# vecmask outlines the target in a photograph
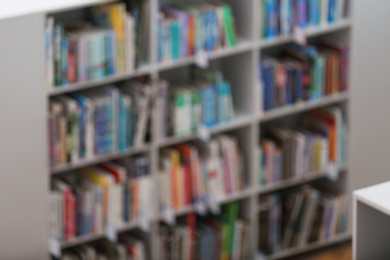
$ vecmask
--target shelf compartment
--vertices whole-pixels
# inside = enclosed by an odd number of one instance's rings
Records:
[[[346,19],[341,21],[334,24],[326,25],[327,26],[315,27],[309,28],[305,30],[307,38],[313,37],[329,33],[335,32],[349,28],[350,28],[351,24],[350,20]],[[271,39],[264,39],[260,40],[259,45],[258,43],[259,48],[263,49],[267,48],[274,47],[288,43],[293,41],[293,37],[291,35],[289,36],[281,36]]]
[[[117,152],[105,155],[101,155],[96,157],[89,160],[84,160],[77,163],[66,165],[56,166],[52,168],[51,169],[51,174],[57,174],[69,171],[74,170],[93,165],[100,163],[102,163],[132,155],[140,153],[148,152],[150,149],[150,145],[145,145],[147,146],[135,147],[131,148],[126,151],[121,152]]]
[[[348,92],[344,92],[335,94],[326,96],[321,99],[313,101],[309,101],[298,103],[296,104],[273,109],[265,112],[259,117],[260,122],[264,122],[269,121],[296,114],[314,109],[323,107],[335,104],[346,101],[349,97]]]

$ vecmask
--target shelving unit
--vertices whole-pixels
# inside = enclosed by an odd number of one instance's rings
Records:
[[[246,189],[223,199],[220,204],[236,201],[245,201],[247,209],[243,213],[253,227],[252,241],[253,255],[256,255],[257,237],[255,233],[257,229],[256,218],[259,195],[297,186],[327,177],[328,173],[315,173],[263,187],[258,186],[257,176],[259,172],[256,155],[256,146],[259,142],[259,134],[263,123],[295,115],[310,110],[342,103],[347,105],[349,98],[348,92],[326,97],[316,101],[302,103],[287,107],[279,108],[263,113],[259,110],[260,105],[259,84],[259,77],[257,73],[257,65],[264,50],[270,48],[275,48],[292,41],[293,37],[280,37],[270,40],[261,40],[259,36],[260,28],[259,18],[261,13],[259,0],[226,0],[232,7],[236,17],[239,36],[244,36],[235,48],[225,48],[206,55],[212,67],[215,63],[221,66],[224,73],[232,84],[234,98],[238,104],[238,112],[236,118],[228,123],[220,125],[208,130],[211,136],[232,132],[237,136],[245,158],[245,169],[249,178]],[[55,96],[93,88],[129,79],[143,75],[148,75],[154,81],[163,78],[161,74],[197,63],[197,57],[190,57],[161,64],[157,60],[157,46],[155,18],[159,0],[150,0],[150,7],[151,43],[149,48],[150,56],[150,63],[136,70],[132,73],[117,75],[94,81],[82,82],[63,87],[54,88],[47,90],[46,95],[47,100]],[[151,142],[145,146],[132,148],[124,152],[116,152],[112,154],[97,157],[87,161],[82,161],[76,164],[47,168],[50,175],[57,175],[100,163],[142,153],[148,153],[151,157],[151,174],[157,181],[159,154],[159,149],[181,143],[192,141],[200,138],[199,134],[181,137],[157,138],[155,129],[153,129]],[[335,236],[329,240],[311,244],[302,248],[293,249],[270,256],[270,259],[282,259],[350,239],[350,233]],[[306,36],[310,38],[335,33],[348,35],[351,27],[351,20],[345,20],[338,23],[324,27],[307,29]],[[151,225],[150,235],[153,259],[158,259],[158,244],[157,237],[159,223],[162,219],[157,208],[153,211],[157,214]],[[60,243],[62,249],[68,248],[104,238],[105,234],[95,234]],[[174,211],[175,217],[182,216],[195,211],[194,206],[189,206]],[[125,232],[139,227],[138,223],[133,222],[117,230],[118,233]],[[65,10],[61,8],[41,13],[42,17]],[[152,111],[152,124],[156,118],[156,111]],[[89,1],[88,6],[100,3],[100,1]],[[347,164],[339,170],[347,173]],[[65,9],[71,11],[71,7]]]

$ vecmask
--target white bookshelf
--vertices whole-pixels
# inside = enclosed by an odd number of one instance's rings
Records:
[[[257,66],[263,53],[271,49],[276,49],[294,39],[290,37],[279,37],[272,40],[260,40],[260,27],[261,8],[258,0],[227,0],[233,9],[236,19],[239,42],[235,48],[225,48],[206,55],[211,66],[220,69],[226,77],[232,84],[233,97],[236,107],[237,117],[230,122],[219,125],[209,130],[211,136],[227,133],[231,133],[237,137],[244,155],[245,169],[248,180],[248,186],[244,189],[223,199],[220,204],[236,201],[240,201],[240,213],[251,223],[253,258],[257,253],[257,214],[259,195],[281,190],[307,183],[327,177],[328,173],[314,173],[295,179],[288,180],[261,188],[257,182],[258,170],[256,148],[260,141],[260,133],[263,124],[273,120],[280,120],[309,110],[342,103],[347,111],[349,98],[348,92],[326,97],[317,101],[302,103],[265,112],[260,112],[259,78]],[[196,63],[196,57],[190,57],[171,62],[159,63],[157,59],[157,47],[155,19],[158,5],[162,2],[173,2],[164,0],[150,0],[150,44],[149,49],[150,61],[131,73],[117,75],[94,81],[82,82],[58,88],[44,89],[44,78],[42,74],[39,96],[33,101],[44,100],[46,106],[50,98],[55,96],[93,88],[133,78],[138,76],[147,75],[154,81],[163,78],[175,77],[176,72],[185,71],[188,66]],[[157,178],[158,170],[159,152],[161,148],[198,139],[198,134],[182,137],[157,138],[156,129],[152,129],[152,137],[150,142],[144,146],[132,148],[123,152],[117,152],[74,164],[50,168],[46,159],[42,164],[46,165],[42,171],[48,174],[49,178],[88,166],[137,154],[146,153],[151,156],[151,175]],[[73,1],[73,3],[49,4],[38,8],[34,16],[34,24],[40,28],[33,31],[43,36],[43,21],[48,15],[114,1]],[[307,29],[306,35],[309,40],[313,38],[330,34],[336,34],[348,38],[352,27],[350,20],[345,20],[338,23],[324,27]],[[330,239],[270,256],[270,259],[282,259],[350,239],[350,233],[343,234]],[[157,235],[159,231],[159,222],[163,219],[158,213],[156,197],[156,208],[149,232],[153,259],[158,259],[158,246]],[[105,238],[105,234],[93,234],[68,241],[60,244],[61,250]],[[141,227],[138,223],[134,222],[117,229],[117,233],[127,232]],[[190,206],[179,209],[174,212],[175,217],[182,216],[195,211],[194,207]],[[46,139],[42,139],[46,141],[37,150],[44,157],[48,157],[49,153]],[[46,121],[39,128],[42,136],[48,137]],[[42,109],[37,112],[41,118],[48,119],[48,111]],[[35,45],[35,49],[44,48],[43,39]],[[347,164],[340,170],[347,180]],[[42,65],[41,72],[44,64],[42,50],[38,64]],[[152,127],[156,118],[157,112],[153,110],[152,119]]]
[[[353,260],[369,259],[387,259],[390,257],[390,253],[387,241],[389,241],[390,219],[390,201],[388,196],[390,192],[390,182],[380,183],[369,187],[354,191],[353,196]]]

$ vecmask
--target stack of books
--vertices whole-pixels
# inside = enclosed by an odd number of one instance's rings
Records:
[[[336,107],[309,112],[300,119],[296,127],[290,128],[279,126],[269,126],[265,133],[263,140],[260,146],[260,156],[259,160],[260,164],[260,186],[276,183],[284,180],[322,173],[337,174],[338,168],[346,163],[346,137],[347,133],[346,124],[341,108]]]
[[[263,88],[263,109],[266,111],[279,107],[293,104],[302,101],[307,100],[311,101],[320,99],[325,96],[341,92],[347,90],[348,64],[348,47],[337,40],[325,39],[315,46],[303,46],[293,43],[291,43],[281,50],[281,56],[277,57],[267,57],[262,60],[259,66],[259,71]]]
[[[139,223],[141,228],[147,230],[153,213],[153,187],[152,178],[150,175],[150,162],[148,157],[144,156],[138,156],[133,158],[126,158],[117,162],[107,163],[92,167],[82,169],[77,172],[69,174],[53,179],[52,184],[52,190],[50,194],[49,223],[49,229],[50,237],[59,241],[68,241],[80,236],[95,234],[105,234],[109,237],[116,234],[117,229],[125,226],[130,223]]]
[[[299,28],[304,29],[312,27],[320,27],[336,23],[345,18],[347,15],[348,5],[347,0],[260,0],[262,3],[262,38],[267,39],[271,39],[278,36],[287,36],[292,34],[295,28]]]
[[[49,142],[50,160],[52,166],[64,165],[77,163],[84,160],[92,159],[96,156],[108,154],[119,151],[124,151],[134,146],[140,146],[144,144],[148,130],[148,122],[150,117],[151,87],[143,84],[137,81],[129,81],[117,86],[107,86],[77,93],[67,96],[61,96],[55,97],[50,99],[49,128],[50,138]]]
[[[250,258],[250,227],[247,221],[240,219],[238,215],[238,203],[231,203],[223,206],[222,210],[222,214],[205,217],[197,217],[193,214],[186,216],[176,227],[162,226],[159,239],[161,245],[160,249],[161,251],[159,255],[161,260],[180,259],[237,259],[241,260]]]
[[[147,35],[149,34],[147,26],[148,12],[144,3],[132,8],[130,12],[126,12],[126,3],[113,3],[94,7],[87,10],[89,19],[76,22],[66,22],[56,21],[53,16],[48,17],[46,24],[46,67],[47,83],[49,87],[65,87],[69,84],[91,80],[96,80],[116,74],[132,73],[137,63],[145,62],[147,59]]]
[[[61,257],[61,260],[74,260],[78,259],[85,260],[121,259],[130,259],[145,260],[150,259],[148,256],[147,244],[143,238],[133,235],[126,235],[128,234],[119,236],[119,243],[114,243],[106,240],[104,241],[100,241],[93,245],[85,245],[73,248],[69,250],[64,251]]]
[[[199,3],[182,3],[166,5],[160,7],[159,16],[157,20],[158,32],[158,58],[160,62],[174,60],[194,55],[202,51],[211,52],[223,47],[234,47],[237,43],[233,14],[230,6],[225,3],[216,2],[212,3],[203,2]]]
[[[328,192],[321,191],[310,186],[305,186],[300,189],[284,194],[273,194],[262,197],[258,219],[259,219],[259,249],[264,254],[272,254],[298,247],[303,247],[311,243],[323,241],[333,238],[333,237],[346,231],[346,225],[348,206],[345,194]]]
[[[232,120],[234,116],[234,108],[231,88],[230,83],[226,81],[220,71],[213,69],[203,69],[196,67],[192,67],[192,82],[169,86],[168,82],[163,80],[159,82],[159,96],[156,103],[158,116],[158,124],[159,134],[161,138],[171,135],[181,137],[197,133],[200,127],[204,127],[211,128],[219,124],[223,124]]]
[[[196,207],[200,205],[209,206],[211,210],[218,205],[225,198],[242,190],[246,187],[246,178],[244,174],[243,162],[238,143],[234,137],[223,135],[208,142],[199,141],[192,144],[184,144],[162,150],[161,156],[159,177],[160,183],[160,208],[163,215],[165,215],[167,210],[180,209],[186,206],[194,205]]]

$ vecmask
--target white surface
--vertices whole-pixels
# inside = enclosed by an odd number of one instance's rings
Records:
[[[354,196],[360,201],[371,207],[372,207],[384,213],[385,214],[390,215],[390,182],[386,182],[384,183],[365,188],[358,190],[354,192]]]
[[[8,0],[0,0],[0,19],[12,18],[12,17],[24,15],[41,12],[52,12],[58,10],[73,8],[101,3],[113,2],[108,0],[20,0],[16,1]]]

